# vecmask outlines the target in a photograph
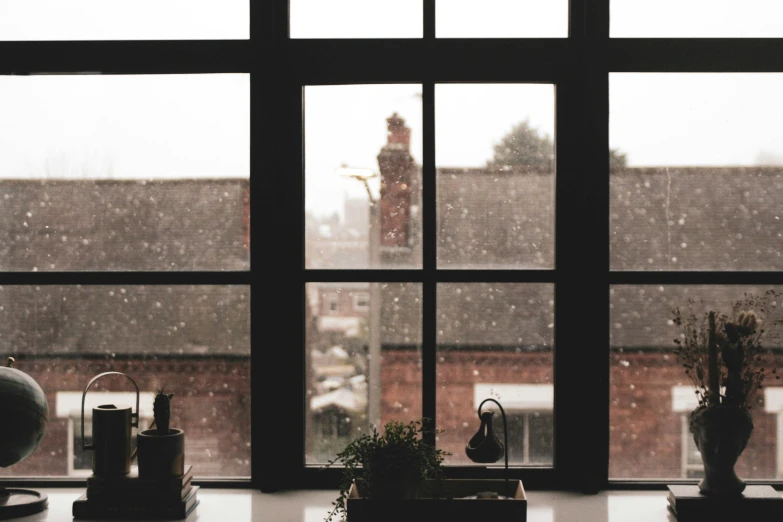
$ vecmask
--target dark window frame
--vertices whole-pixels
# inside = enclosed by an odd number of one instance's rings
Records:
[[[262,303],[274,294],[274,307],[256,306],[251,343],[252,447],[252,481],[213,481],[202,485],[254,487],[268,492],[284,488],[337,487],[340,471],[307,468],[304,463],[305,387],[304,320],[306,282],[403,281],[423,283],[423,415],[435,418],[435,299],[437,282],[547,282],[555,284],[555,463],[551,469],[514,469],[514,477],[522,479],[528,489],[553,488],[592,492],[609,487],[664,487],[664,481],[610,481],[608,475],[609,435],[609,285],[617,284],[783,284],[782,272],[612,272],[609,267],[609,72],[783,72],[783,39],[668,38],[609,39],[609,0],[570,0],[569,38],[543,39],[435,39],[435,0],[423,0],[424,35],[422,39],[292,40],[288,38],[289,0],[250,0],[250,38],[246,40],[174,41],[0,42],[0,74],[93,73],[109,74],[244,73],[251,74],[251,213],[257,226],[251,227],[251,270],[235,272],[92,272],[0,273],[1,284],[250,284],[252,303]],[[435,259],[435,186],[434,85],[443,82],[542,82],[556,85],[556,210],[554,270],[439,270]],[[419,270],[305,270],[304,263],[303,88],[308,85],[414,82],[423,85],[423,268]],[[501,477],[500,468],[448,468],[452,477]],[[285,332],[302,331],[281,343],[265,331],[281,324],[291,325]],[[78,480],[41,479],[24,483],[73,486]]]
[[[254,0],[250,5],[250,38],[245,40],[37,41],[0,41],[0,75],[98,74],[109,75],[138,75],[240,73],[251,75],[251,110],[251,201],[263,200],[260,183],[252,183],[253,174],[259,159],[271,153],[268,131],[261,123],[270,119],[262,101],[267,98],[271,86],[262,80],[266,70],[271,71],[273,39],[272,24],[274,4]],[[250,285],[251,303],[267,293],[260,293],[262,266],[259,262],[256,270],[218,271],[180,271],[162,272],[140,271],[114,272],[84,271],[15,272],[0,272],[0,285]],[[0,484],[26,485],[36,487],[72,487],[86,484],[84,477],[37,477],[33,478],[1,477]],[[252,455],[251,478],[204,479],[193,481],[203,486],[226,487],[257,487],[260,478],[259,451]],[[251,241],[250,257],[260,260],[263,256],[263,246],[258,243],[262,238],[257,234],[257,241]],[[251,382],[264,382],[263,367],[251,364]],[[262,407],[263,388],[251,389],[253,403]],[[251,351],[261,338],[257,336],[251,341]],[[252,431],[258,439],[259,427],[257,422]],[[261,414],[252,416],[251,424],[261,418]],[[261,205],[258,205],[258,219],[262,219]],[[260,62],[254,59],[255,55],[261,56]]]

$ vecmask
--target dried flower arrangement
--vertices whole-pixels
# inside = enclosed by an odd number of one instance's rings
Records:
[[[696,388],[699,406],[729,405],[751,409],[758,393],[768,375],[778,373],[774,367],[769,371],[769,353],[762,344],[763,337],[776,334],[767,331],[772,327],[783,323],[783,319],[768,320],[770,315],[775,309],[781,294],[771,289],[760,296],[747,294],[733,304],[731,316],[710,310],[698,315],[693,310],[697,300],[690,299],[687,314],[678,307],[672,309],[674,323],[682,329],[681,337],[674,340],[678,347],[676,353],[685,370]]]
[[[765,335],[776,335],[766,331],[782,323],[781,319],[772,319],[780,294],[772,289],[759,296],[745,293],[742,299],[735,302],[730,315],[722,314],[709,310],[698,315],[693,310],[696,300],[689,300],[689,312],[684,315],[679,307],[672,310],[675,324],[682,329],[681,337],[674,341],[678,347],[676,353],[696,389],[698,405],[689,416],[689,427],[704,464],[704,477],[698,486],[701,493],[712,497],[741,495],[747,485],[737,475],[733,468],[745,448],[754,428],[754,423],[749,411],[757,402],[756,397],[768,375],[778,373],[774,366],[770,371],[771,353],[761,344]],[[700,301],[699,306],[703,309],[704,302]]]

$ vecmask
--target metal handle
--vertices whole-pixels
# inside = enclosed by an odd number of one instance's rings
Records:
[[[136,413],[131,412],[131,427],[135,427],[138,428],[139,416],[139,408],[140,394],[139,389],[135,381],[129,376],[120,372],[113,371],[102,373],[92,378],[85,389],[83,393],[81,409],[81,428],[82,446],[83,450],[93,449],[93,444],[87,445],[85,442],[84,419],[84,408],[87,391],[99,378],[109,375],[120,375],[125,377],[132,382],[136,390]]]

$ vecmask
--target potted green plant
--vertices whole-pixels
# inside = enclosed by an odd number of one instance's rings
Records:
[[[144,478],[162,479],[182,476],[184,472],[184,431],[176,428],[170,428],[170,402],[174,394],[165,394],[162,389],[155,397],[153,406],[154,416],[154,421],[150,429],[140,431],[137,438],[139,477]]]
[[[329,522],[338,515],[347,516],[347,502],[351,488],[358,479],[362,482],[363,497],[388,500],[395,499],[415,498],[420,486],[424,480],[439,480],[442,475],[442,462],[448,453],[425,442],[422,437],[425,433],[436,433],[440,430],[425,429],[426,419],[405,424],[398,421],[391,421],[386,424],[381,435],[373,425],[370,432],[354,440],[331,461],[326,467],[341,463],[344,467],[339,496],[333,504],[334,508],[328,515],[325,520]]]
[[[780,320],[766,322],[768,313],[774,309],[779,295],[772,290],[761,296],[748,295],[735,303],[730,315],[709,310],[698,317],[692,310],[685,315],[678,307],[673,310],[673,321],[682,331],[680,338],[676,339],[678,358],[696,388],[698,407],[689,415],[689,427],[702,458],[705,474],[704,479],[698,484],[702,495],[716,496],[739,495],[745,490],[745,482],[735,474],[734,465],[745,448],[754,428],[750,411],[756,403],[756,396],[767,376],[768,353],[761,343],[766,331],[779,324]]]

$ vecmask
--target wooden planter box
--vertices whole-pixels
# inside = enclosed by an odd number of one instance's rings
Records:
[[[361,493],[362,481],[356,481],[352,484],[347,501],[347,522],[380,522],[391,521],[430,522],[434,521],[455,522],[509,521],[526,522],[527,501],[522,481],[510,481],[509,486],[514,492],[513,499],[462,499],[484,491],[504,492],[506,487],[505,480],[443,479],[441,483],[441,490],[445,496],[441,498],[428,497],[426,491],[435,491],[434,487],[435,481],[425,481],[417,498],[394,500],[362,498]]]

